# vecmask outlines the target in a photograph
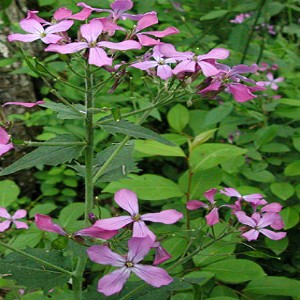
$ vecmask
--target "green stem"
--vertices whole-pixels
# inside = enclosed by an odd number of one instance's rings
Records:
[[[45,266],[47,266],[60,272],[66,274],[70,276],[74,275],[73,274],[72,272],[64,269],[60,267],[48,262],[34,256],[8,245],[0,241],[0,244],[1,246],[26,257],[42,264]]]
[[[82,300],[82,280],[85,267],[87,258],[84,256],[78,258],[76,269],[72,278],[72,284],[74,296],[74,300]]]
[[[24,141],[24,145],[32,147],[49,146],[71,146],[82,145],[86,145],[86,142],[53,142],[40,142]]]
[[[258,3],[257,14],[255,20],[253,24],[247,40],[245,46],[243,53],[242,58],[240,63],[243,64],[246,58],[246,57],[251,40],[252,40],[255,29],[256,25],[257,27],[258,20],[261,14],[262,9],[266,1],[267,0],[261,0],[259,4]]]

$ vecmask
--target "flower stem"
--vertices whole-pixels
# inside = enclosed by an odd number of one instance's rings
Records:
[[[45,266],[49,267],[67,275],[72,276],[73,274],[72,272],[64,269],[51,263],[36,257],[21,250],[15,248],[4,243],[0,241],[0,245],[5,248],[17,253],[26,257],[42,264]]]

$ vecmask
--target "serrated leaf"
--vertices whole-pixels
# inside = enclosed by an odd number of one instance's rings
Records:
[[[286,200],[291,197],[294,193],[294,188],[290,183],[286,182],[274,182],[276,183],[272,183],[270,187],[273,194],[283,200]]]
[[[214,273],[216,278],[221,281],[229,283],[240,283],[261,277],[265,275],[264,271],[259,265],[252,261],[244,259],[229,259],[213,263],[203,268],[202,270]]]
[[[121,120],[118,122],[114,121],[108,122],[102,125],[101,126],[104,130],[112,134],[119,133],[130,136],[136,138],[141,138],[146,139],[155,140],[163,144],[165,144],[171,146],[176,146],[175,144],[164,138],[155,132],[149,129],[129,122],[125,120]]]
[[[188,109],[184,106],[180,104],[178,104],[171,108],[167,115],[167,119],[171,127],[180,132],[183,130],[188,123],[189,121],[189,113]]]
[[[77,112],[73,109],[72,108],[60,103],[48,102],[45,103],[40,105],[40,106],[48,108],[56,112],[57,114],[57,118],[60,119],[83,119],[85,118],[84,111],[85,110],[84,106],[80,105],[74,105],[74,109],[75,108],[83,112],[84,113]]]
[[[175,147],[162,144],[156,141],[145,140],[138,140],[136,141],[135,142],[135,150],[138,151],[139,156],[163,156],[184,157],[186,156],[182,149],[181,148],[177,146]],[[142,155],[140,155],[141,152]]]
[[[9,166],[0,172],[0,176],[7,175],[21,170],[26,169],[33,167],[37,165],[46,165],[55,166],[63,163],[68,162],[79,157],[84,148],[84,145],[67,145],[65,146],[42,146],[27,154],[20,159]],[[65,142],[70,143],[75,142],[79,142],[78,137],[67,134],[62,134],[46,142],[56,143]]]
[[[2,180],[4,181],[0,181],[0,207],[7,207],[12,203],[17,200],[20,190],[18,186],[13,181],[9,180]]]
[[[0,274],[10,274],[5,278],[15,280],[18,285],[24,286],[30,290],[37,289],[43,289],[44,291],[48,291],[53,288],[65,284],[70,278],[70,276],[57,270],[44,265],[18,253],[12,253],[0,260]],[[66,270],[70,270],[71,266],[70,260],[57,251],[46,252],[45,250],[40,249],[28,249],[24,251],[29,254]]]
[[[298,297],[300,294],[300,281],[298,280],[287,278],[283,276],[278,277],[272,276],[267,276],[265,277],[258,278],[250,282],[243,291],[245,293],[251,293],[260,295],[277,296],[285,296]]]
[[[221,144],[216,143],[212,144],[207,143],[199,146],[192,152],[190,159],[191,166],[192,166],[194,171],[208,169],[216,166],[221,163],[225,162],[233,157],[239,156],[245,154],[247,151],[247,149],[240,148],[233,145]]]
[[[163,177],[156,175],[148,174],[140,176],[135,175],[135,176],[131,175],[131,179],[124,179],[117,182],[113,182],[108,185],[103,191],[104,192],[114,193],[120,189],[124,188],[129,189],[133,191],[137,194],[140,199],[147,200],[160,200],[175,197],[182,197],[183,193],[180,189],[178,185],[172,181]]]

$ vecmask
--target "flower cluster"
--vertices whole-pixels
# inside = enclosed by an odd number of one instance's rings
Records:
[[[257,239],[260,233],[273,240],[280,240],[286,236],[286,232],[275,232],[269,229],[266,229],[269,225],[272,229],[279,230],[283,229],[284,225],[281,217],[279,213],[283,207],[278,203],[268,203],[263,197],[263,195],[259,194],[242,195],[236,190],[232,188],[224,188],[220,193],[236,199],[235,203],[218,206],[215,200],[215,196],[218,191],[217,189],[212,189],[204,193],[204,197],[209,201],[209,204],[196,200],[187,201],[187,209],[191,210],[195,210],[202,207],[208,209],[209,211],[205,218],[206,218],[207,225],[212,226],[220,222],[219,215],[219,208],[226,207],[231,209],[232,213],[243,226],[239,229],[242,231],[242,236],[249,241]],[[249,217],[247,214],[250,207],[251,213]]]
[[[257,97],[252,93],[264,89],[255,84],[254,80],[247,79],[242,73],[251,73],[256,71],[256,65],[249,67],[242,65],[231,68],[226,65],[219,64],[217,60],[223,60],[229,57],[229,50],[221,48],[215,48],[205,54],[198,54],[191,52],[178,52],[172,44],[163,43],[160,39],[170,35],[176,34],[180,31],[172,26],[160,31],[155,30],[145,31],[148,27],[158,24],[157,13],[153,11],[142,14],[135,15],[127,13],[133,6],[132,0],[116,0],[110,5],[111,9],[95,8],[81,2],[76,5],[83,8],[77,15],[65,8],[59,8],[54,14],[51,22],[40,18],[37,11],[30,11],[25,19],[20,21],[20,26],[27,34],[11,33],[7,39],[11,42],[15,41],[28,42],[40,40],[47,45],[45,51],[63,54],[82,53],[84,58],[92,65],[103,67],[108,71],[117,72],[120,65],[116,60],[118,56],[116,51],[139,50],[143,47],[154,47],[143,54],[137,62],[129,63],[129,67],[145,70],[151,75],[159,76],[163,81],[176,76],[180,81],[188,78],[193,81],[201,74],[204,76],[204,82],[198,84],[198,94],[214,96],[223,91],[231,93],[236,101],[241,102],[247,101]],[[68,35],[68,31],[74,24],[74,20],[84,21],[86,23],[81,25],[75,41]],[[135,26],[129,30],[117,24],[119,20],[128,19],[136,22]],[[116,41],[116,32],[120,32],[123,37],[123,41]],[[250,87],[244,83],[250,83]]]
[[[88,248],[87,253],[91,260],[99,264],[110,265],[120,267],[120,269],[109,274],[100,279],[98,285],[98,291],[108,296],[119,292],[123,287],[132,272],[152,286],[158,287],[169,284],[173,280],[166,271],[155,266],[143,265],[138,263],[144,258],[151,248],[155,249],[156,253],[153,264],[156,265],[165,261],[171,257],[169,253],[164,249],[156,239],[155,234],[146,226],[145,221],[156,222],[167,224],[174,224],[183,217],[183,214],[173,209],[162,211],[158,213],[149,213],[140,215],[138,205],[138,200],[135,193],[126,189],[122,189],[116,192],[114,199],[120,207],[129,212],[130,216],[121,216],[98,220],[90,227],[81,230],[71,234],[67,233],[63,228],[53,222],[50,216],[35,214],[35,221],[36,225],[39,229],[59,234],[76,240],[76,236],[85,236],[107,240],[118,234],[119,230],[132,224],[133,226],[132,233],[132,237],[128,242],[129,252],[125,257],[113,252],[107,245],[99,245]]]

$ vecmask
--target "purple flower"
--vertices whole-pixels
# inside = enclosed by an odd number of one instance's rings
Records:
[[[239,222],[248,226],[253,229],[251,229],[243,233],[242,236],[248,240],[248,241],[255,240],[257,239],[260,233],[264,235],[273,240],[278,240],[282,239],[286,236],[286,232],[275,232],[268,229],[265,229],[265,227],[270,226],[272,227],[272,224],[277,222],[280,217],[280,215],[276,213],[268,212],[262,215],[260,213],[256,212],[250,217],[246,215],[246,213],[242,211],[239,211],[235,213],[235,214]]]
[[[24,19],[20,21],[20,25],[23,30],[30,34],[11,34],[7,37],[9,42],[15,41],[30,42],[40,39],[47,44],[55,44],[64,38],[60,35],[54,34],[66,31],[73,25],[73,21],[67,20],[62,21],[57,24],[49,26],[45,29],[36,19]]]
[[[3,232],[9,228],[13,224],[15,224],[16,228],[19,229],[28,229],[28,225],[26,223],[16,220],[23,218],[27,215],[27,211],[22,209],[16,211],[12,217],[4,207],[0,207],[0,217],[6,219],[5,221],[1,222],[0,223],[0,232]]]
[[[236,15],[234,19],[230,20],[231,23],[239,24],[243,23],[245,19],[249,18],[251,15],[252,14],[246,13],[244,14],[243,12],[242,14]]]
[[[279,77],[275,79],[274,78],[273,74],[270,71],[266,76],[268,80],[269,81],[261,81],[257,82],[257,85],[260,86],[265,87],[270,86],[272,90],[277,90],[278,88],[277,82],[278,83],[279,83],[285,80],[284,79],[283,77]]]
[[[217,193],[217,189],[210,189],[204,193],[204,197],[209,201],[211,205],[210,206],[200,201],[196,200],[192,200],[188,201],[186,205],[187,209],[191,210],[195,210],[202,207],[212,210],[205,216],[207,224],[207,225],[212,226],[218,223],[219,223],[219,216],[218,209],[219,208],[215,207],[216,202],[214,199],[215,194]]]
[[[162,54],[160,53],[159,48],[160,45],[156,45],[153,49],[153,53],[152,58],[153,56],[154,60],[145,60],[145,61],[132,64],[131,66],[142,70],[147,70],[151,68],[157,68],[157,76],[164,80],[165,80],[173,76],[172,68],[168,65],[171,63],[176,63],[176,60],[173,58],[164,58]]]
[[[2,105],[2,106],[11,105],[23,106],[24,107],[31,108],[38,105],[46,103],[43,101],[37,101],[32,103],[26,102],[7,102]]]
[[[122,216],[105,219],[98,220],[94,225],[104,229],[111,230],[116,230],[122,228],[128,224],[133,223],[133,237],[144,237],[149,236],[154,242],[156,238],[153,232],[146,226],[145,221],[156,222],[167,224],[172,224],[176,222],[183,217],[183,214],[173,209],[165,210],[158,213],[149,213],[142,215],[139,214],[138,200],[136,194],[129,190],[125,189],[121,189],[116,193],[114,198],[116,202],[120,207],[129,212],[130,216]]]
[[[90,247],[87,251],[88,256],[93,262],[104,265],[109,265],[120,268],[103,277],[99,281],[97,290],[107,296],[112,295],[121,291],[125,283],[128,279],[132,271],[137,276],[149,284],[155,287],[161,287],[170,284],[173,280],[165,270],[161,268],[153,266],[140,264],[139,263],[147,254],[153,246],[153,241],[148,237],[143,238],[131,238],[128,242],[129,253],[124,257],[114,252],[104,245]]]
[[[84,49],[89,49],[89,55],[88,62],[99,67],[107,65],[112,66],[112,58],[108,57],[106,53],[102,48],[103,47],[118,50],[141,49],[141,45],[137,42],[132,40],[128,40],[118,43],[108,42],[104,41],[100,42],[97,42],[98,37],[99,37],[103,30],[103,25],[101,21],[96,19],[92,19],[89,24],[85,24],[80,27],[80,32],[85,41],[81,42],[76,42],[63,45],[57,45],[53,44],[48,46],[44,51],[57,52],[63,54],[68,54],[78,52]]]
[[[160,242],[156,242],[153,245],[154,250],[155,248],[155,256],[153,264],[156,265],[160,264],[166,261],[172,257],[168,251],[164,248],[161,246]]]
[[[13,144],[11,143],[9,143],[10,137],[10,136],[1,126],[0,129],[0,156],[14,148]]]
[[[52,218],[46,215],[39,214],[35,214],[35,222],[37,227],[41,230],[47,231],[49,232],[53,232],[63,236],[69,236],[69,235],[63,228],[58,225],[54,223],[53,224]],[[73,236],[86,236],[103,239],[109,239],[116,235],[119,232],[116,230],[106,230],[98,227],[93,226],[86,228],[83,229],[72,234],[70,235]]]

